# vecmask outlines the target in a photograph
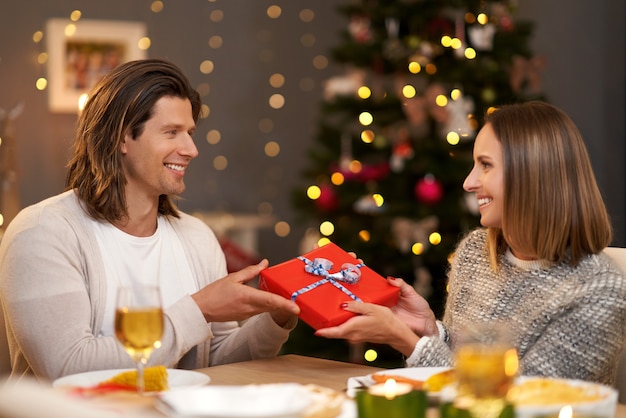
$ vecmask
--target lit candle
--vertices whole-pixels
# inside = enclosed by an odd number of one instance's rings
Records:
[[[359,418],[404,418],[408,417],[415,418],[424,418],[427,406],[426,392],[415,390],[413,386],[407,383],[399,383],[392,379],[388,379],[385,383],[377,384],[372,386],[366,390],[357,392],[356,397]]]

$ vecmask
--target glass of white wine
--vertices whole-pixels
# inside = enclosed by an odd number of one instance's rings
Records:
[[[498,418],[506,406],[508,392],[514,382],[519,366],[518,354],[511,337],[509,326],[501,322],[469,323],[457,337],[454,350],[455,356],[455,370],[458,382],[457,393],[454,402],[454,407],[467,410],[473,417],[488,418]]]
[[[160,346],[164,325],[164,320],[159,286],[134,286],[132,287],[119,287],[117,295],[114,327],[116,337],[123,347],[136,363],[137,373],[137,392],[143,395],[145,386],[143,369],[153,350]]]

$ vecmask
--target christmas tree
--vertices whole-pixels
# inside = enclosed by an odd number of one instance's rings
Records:
[[[294,204],[304,222],[312,228],[314,240],[330,240],[349,251],[353,251],[380,275],[400,277],[409,282],[428,300],[436,314],[441,315],[445,298],[447,260],[461,236],[478,224],[475,198],[463,192],[462,183],[471,167],[473,140],[482,123],[485,113],[501,104],[541,98],[539,74],[543,61],[533,56],[528,45],[533,25],[514,19],[514,4],[506,1],[446,0],[359,0],[340,6],[339,11],[346,17],[347,26],[341,35],[341,42],[332,52],[332,57],[343,69],[343,73],[326,81],[315,143],[309,153],[310,163],[303,173],[308,184],[294,191]],[[285,351],[362,362],[345,342],[315,339],[309,329],[299,329],[285,347]]]

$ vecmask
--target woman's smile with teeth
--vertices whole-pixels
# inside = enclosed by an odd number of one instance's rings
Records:
[[[491,202],[493,200],[490,198],[479,198],[478,201],[479,206],[482,206],[487,204]]]

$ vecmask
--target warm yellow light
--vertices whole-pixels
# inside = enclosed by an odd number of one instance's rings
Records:
[[[372,362],[376,360],[378,356],[378,353],[373,349],[368,349],[364,354],[364,359],[368,362]]]
[[[150,8],[153,13],[158,13],[162,11],[164,7],[164,6],[163,2],[159,0],[156,0],[152,2]]]
[[[83,13],[79,10],[75,10],[70,13],[70,20],[74,22],[76,22],[81,19],[82,14]]]
[[[451,145],[458,145],[458,144],[460,141],[460,137],[458,133],[453,131],[450,131],[446,136],[446,141]]]
[[[138,42],[138,47],[142,50],[147,50],[150,48],[151,44],[151,39],[148,37],[142,37]]]
[[[200,65],[200,72],[204,74],[209,74],[213,72],[214,70],[214,65],[213,61],[209,60],[203,60]]]
[[[558,416],[558,418],[572,418],[573,416],[573,407],[570,405],[566,405],[560,409]]]
[[[450,94],[450,97],[454,100],[458,100],[462,95],[462,93],[460,89],[453,89]]]
[[[416,93],[416,88],[411,85],[405,85],[402,90],[402,92],[403,96],[407,98],[411,98],[415,97]]]
[[[64,33],[66,37],[70,37],[74,35],[76,31],[76,25],[72,23],[65,26],[64,31]]]
[[[360,161],[356,160],[352,160],[349,164],[349,170],[353,173],[357,173],[361,172],[362,168],[362,165]]]
[[[78,110],[81,111],[83,110],[86,104],[89,97],[87,93],[84,93],[80,95],[78,101]]]
[[[214,168],[219,171],[222,171],[226,169],[228,165],[228,161],[226,157],[221,155],[219,155],[214,158],[213,163]]]
[[[325,69],[328,65],[328,60],[327,56],[319,55],[313,58],[313,67],[319,70]]]
[[[224,13],[222,10],[218,9],[216,9],[211,12],[209,17],[212,22],[220,22],[222,21],[224,17]]]
[[[283,95],[279,94],[273,94],[268,101],[270,106],[274,109],[279,109],[283,107],[285,103],[285,99]]]
[[[467,59],[475,59],[477,54],[476,55],[476,51],[473,48],[469,47],[467,49],[466,47],[464,54]]]
[[[209,130],[206,135],[206,139],[209,144],[214,145],[220,142],[221,138],[221,134],[220,131],[213,129],[214,130]]]
[[[331,242],[329,238],[325,237],[323,237],[319,239],[317,243],[318,247],[323,247],[325,245],[329,244]]]
[[[434,232],[429,235],[429,242],[433,245],[437,245],[441,243],[441,239],[442,239],[441,235],[437,232]]]
[[[446,35],[441,38],[441,44],[445,47],[450,47],[452,42],[452,38],[449,36]]]
[[[358,97],[362,99],[366,99],[370,97],[371,95],[371,89],[368,87],[366,86],[362,86],[358,88],[357,93]]]
[[[359,238],[364,242],[369,242],[369,241],[371,237],[370,232],[366,230],[360,230],[358,234]]]
[[[265,146],[264,148],[265,154],[269,157],[276,157],[280,152],[280,146],[277,142],[273,141],[269,141]]]
[[[39,43],[43,38],[43,32],[41,31],[36,31],[33,35],[33,37],[32,38],[35,43]]]
[[[202,104],[201,107],[201,112],[200,110],[199,118],[203,119],[207,118],[210,114],[210,107],[206,104]]]
[[[313,10],[309,9],[302,9],[299,14],[299,17],[301,21],[306,23],[310,22],[314,20],[315,14]]]
[[[4,222],[4,218],[2,214],[0,214],[0,226],[2,226]]]
[[[307,187],[307,198],[308,196],[311,200],[315,200],[318,199],[321,195],[321,190],[318,186],[314,185]]]
[[[413,61],[409,63],[408,68],[409,70],[412,74],[416,74],[420,72],[421,70],[421,66],[418,62],[414,61]]]
[[[432,75],[436,73],[437,72],[437,68],[434,64],[430,63],[426,65],[425,69],[427,73],[427,74]]]
[[[438,95],[435,100],[436,104],[441,107],[443,107],[447,105],[448,101],[447,97],[444,95]]]
[[[488,16],[484,13],[480,13],[477,17],[477,21],[482,25],[485,25],[487,22],[488,24]]]
[[[329,236],[333,234],[335,229],[335,228],[332,222],[328,221],[325,221],[320,224],[319,230],[321,234],[325,236]]]
[[[345,179],[344,175],[343,174],[339,172],[336,172],[331,175],[331,183],[338,186],[344,183]]]
[[[36,88],[41,91],[41,90],[45,90],[47,87],[47,79],[42,77],[43,78],[38,78],[36,81]]]
[[[453,38],[450,45],[454,50],[458,49],[462,47],[462,41],[458,38]]]
[[[223,39],[222,37],[218,35],[214,35],[209,38],[208,44],[211,48],[216,49],[220,49],[223,44]]]
[[[275,224],[274,229],[276,235],[280,237],[285,237],[289,235],[290,231],[290,226],[287,222],[283,221],[280,221]]]
[[[416,255],[421,255],[424,251],[424,246],[422,243],[416,242],[418,243],[414,243],[411,248],[412,253]]]
[[[383,206],[384,202],[384,199],[382,195],[378,194],[373,194],[372,197],[377,207],[379,207]]]
[[[488,114],[490,114],[496,111],[497,109],[497,107],[494,107],[492,106],[488,108],[486,112]]]
[[[275,88],[279,88],[283,86],[285,82],[285,78],[282,74],[278,73],[275,73],[270,76],[269,82],[271,86]]]
[[[372,143],[375,137],[375,135],[373,131],[368,129],[361,132],[361,140],[365,143]]]
[[[367,112],[362,112],[359,116],[359,122],[364,126],[368,126],[373,123],[373,116],[371,113]]]
[[[282,14],[282,10],[280,6],[276,5],[272,5],[267,8],[267,16],[274,19],[278,18]]]
[[[466,23],[471,24],[475,22],[476,21],[476,17],[473,13],[469,12],[467,12],[464,17]]]
[[[47,62],[48,60],[48,54],[45,52],[40,52],[37,57],[37,61],[39,64],[43,64]]]

